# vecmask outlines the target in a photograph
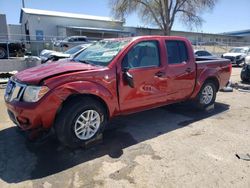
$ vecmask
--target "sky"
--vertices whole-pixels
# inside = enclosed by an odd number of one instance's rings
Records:
[[[250,29],[250,0],[219,0],[215,7],[212,11],[205,11],[202,13],[202,17],[205,22],[203,23],[202,27],[192,30],[192,31],[208,33],[221,33],[231,31]],[[91,15],[102,16],[112,16],[108,2],[110,1],[108,0],[46,0],[24,0],[26,8],[30,8],[46,10],[59,11],[74,13],[78,13]],[[20,10],[22,6],[22,0],[0,0],[0,14],[6,14],[8,24],[19,24]],[[126,26],[136,26],[149,27],[146,25],[140,20],[136,14],[133,14],[126,18]],[[173,30],[186,31],[190,31],[191,29],[181,23],[177,20],[173,26]]]

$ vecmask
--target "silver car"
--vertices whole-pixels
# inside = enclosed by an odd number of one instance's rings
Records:
[[[44,50],[40,53],[41,63],[45,63],[50,60],[55,61],[60,60],[58,59],[68,58],[72,58],[79,54],[80,53],[84,50],[89,46],[92,44],[90,43],[85,43],[87,44],[82,44],[69,49],[64,52],[60,52],[49,50]]]

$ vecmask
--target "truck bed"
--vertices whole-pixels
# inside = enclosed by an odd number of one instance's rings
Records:
[[[216,59],[210,58],[196,58],[197,75],[196,76],[201,79],[203,78],[203,75],[206,75],[206,77],[209,77],[209,75],[213,75],[213,77],[215,76],[218,78],[220,87],[219,89],[223,88],[227,83],[231,75],[231,72],[232,66],[230,61],[226,59],[220,58]]]

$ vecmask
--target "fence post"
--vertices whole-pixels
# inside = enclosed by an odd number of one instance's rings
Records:
[[[9,59],[9,41],[7,41],[6,45],[7,43],[7,59]]]

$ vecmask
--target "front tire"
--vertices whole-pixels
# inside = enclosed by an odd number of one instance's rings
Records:
[[[65,104],[57,117],[55,124],[55,128],[57,136],[59,140],[62,144],[67,146],[71,148],[76,148],[84,145],[88,141],[95,138],[99,134],[103,132],[105,125],[107,121],[107,114],[105,109],[103,105],[98,101],[88,97],[83,98],[77,98],[69,101]]]
[[[196,106],[200,109],[205,109],[209,106],[214,104],[216,97],[216,87],[213,81],[208,81],[204,83],[199,93],[196,98],[195,103],[196,101]]]

